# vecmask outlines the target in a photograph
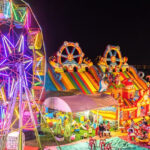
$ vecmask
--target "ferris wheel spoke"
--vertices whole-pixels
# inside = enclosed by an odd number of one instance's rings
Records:
[[[71,54],[74,54],[76,48],[74,47],[72,50]]]
[[[68,47],[65,47],[67,54],[70,54]]]
[[[0,65],[1,65],[6,62],[7,59],[4,59],[1,63],[0,61]]]
[[[115,50],[113,56],[116,56],[117,54],[117,52]]]
[[[25,67],[25,71],[26,70],[31,67],[32,61]]]
[[[115,59],[117,60],[115,61],[120,62],[120,59],[118,58]]]
[[[66,58],[69,56],[61,54],[61,57]]]
[[[23,54],[24,50],[24,39],[23,35],[21,35],[15,47],[18,49],[18,52],[22,52]]]
[[[109,51],[110,56],[113,56],[112,51]]]
[[[33,58],[27,55],[24,55],[24,58],[32,60]]]
[[[111,61],[111,58],[108,58],[105,60],[110,61]]]
[[[4,71],[9,69],[9,67],[7,66],[3,66],[5,67],[1,67],[0,70],[0,71]]]
[[[118,63],[114,62],[109,65],[113,66],[116,66],[117,64]]]
[[[4,73],[0,73],[0,76],[4,76],[8,77],[9,75]]]
[[[26,86],[28,86],[27,77],[25,70],[24,72],[24,78]]]
[[[34,75],[29,72],[26,72],[27,76],[28,76],[32,77]],[[28,77],[28,78],[29,78],[30,77]]]
[[[77,58],[81,56],[82,55],[77,55],[73,56],[73,58]]]
[[[66,64],[64,63],[68,63],[68,60],[65,60],[63,63]]]
[[[39,77],[35,77],[35,81],[43,83],[42,82],[42,81]]]
[[[7,37],[3,36],[2,37],[3,44],[4,48],[6,58],[7,57],[9,52],[9,54],[12,54],[12,49],[14,49],[14,48],[13,44],[9,41]],[[8,53],[7,54],[7,52],[8,52]]]
[[[36,71],[37,74],[40,81],[42,81],[42,80],[39,74],[39,71]]]

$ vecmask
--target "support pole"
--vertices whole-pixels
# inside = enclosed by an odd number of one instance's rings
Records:
[[[23,149],[22,144],[22,94],[23,90],[22,87],[23,89],[22,82],[23,78],[22,77],[22,66],[23,68],[22,64],[19,64],[19,143],[18,150],[22,150]]]
[[[25,88],[25,92],[26,96],[29,109],[29,110],[31,117],[32,122],[34,126],[34,129],[37,141],[39,145],[40,149],[41,150],[42,150],[42,148],[39,135],[36,124],[34,116],[32,109],[30,98],[29,99],[27,88],[26,90],[25,82],[24,84]]]
[[[120,106],[118,106],[118,130],[120,127]]]

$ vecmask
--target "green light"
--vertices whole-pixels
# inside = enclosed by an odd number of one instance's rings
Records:
[[[25,19],[26,12],[27,11],[25,11],[21,19],[20,18],[20,22],[23,22],[24,17]]]
[[[34,84],[36,86],[41,84],[41,82],[38,82]]]
[[[14,18],[16,21],[23,22],[26,15],[26,8],[24,7],[21,8],[21,6],[19,9],[15,8],[13,4],[12,5],[12,10],[15,18]]]
[[[18,22],[18,17],[14,8],[13,4],[12,5],[12,9],[15,17],[15,21],[16,19]]]

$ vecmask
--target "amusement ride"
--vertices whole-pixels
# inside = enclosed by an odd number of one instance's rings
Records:
[[[8,138],[10,133],[17,131],[19,133],[18,148],[20,150],[24,148],[23,140],[23,130],[31,130],[35,131],[36,138],[41,149],[41,145],[37,129],[38,123],[37,116],[36,118],[37,113],[40,113],[40,109],[37,103],[42,97],[45,80],[46,65],[45,58],[45,47],[41,28],[32,10],[28,4],[22,0],[23,1],[18,2],[10,0],[1,0],[0,3],[0,66],[0,78],[1,84],[0,88],[1,94],[1,100],[2,106],[7,106],[3,115],[5,116],[1,121],[1,130],[0,128],[2,138],[1,139],[1,149],[8,148],[14,145],[9,145]],[[6,145],[6,141],[8,142]]]
[[[54,136],[55,128],[59,134],[65,133],[65,136],[75,140],[75,134],[80,132],[80,128],[84,134],[78,138],[87,138],[87,135],[97,134],[98,125],[104,120],[108,120],[116,127],[124,129],[123,125],[125,121],[129,120],[130,123],[133,118],[138,123],[141,118],[150,114],[150,90],[149,85],[144,79],[144,72],[138,72],[133,66],[127,65],[128,58],[122,56],[119,46],[108,45],[102,57],[100,56],[97,64],[95,66],[92,61],[86,57],[84,59],[84,54],[78,42],[71,42],[65,41],[60,48],[55,56],[51,56],[49,59],[49,64],[46,63],[46,55],[44,39],[41,27],[30,6],[23,0],[0,0],[0,150],[8,149],[15,148],[13,149],[23,150],[25,146],[25,133],[34,132],[38,146],[41,150],[43,148],[40,139],[39,132],[43,124],[46,124],[47,129],[52,136],[59,147],[61,149],[57,141],[64,138],[62,134],[60,139],[58,134]],[[71,95],[68,101],[66,97],[59,98],[57,97],[49,97],[47,107],[42,103],[45,99],[45,92],[51,92],[58,93],[61,91],[68,93],[72,91],[80,91],[80,95]],[[80,102],[86,99],[89,103],[89,105],[84,103],[88,109],[90,104],[92,110],[87,110],[83,107],[86,112],[80,112]],[[61,112],[61,106],[69,108],[70,112]],[[80,96],[84,99],[74,99],[74,103],[69,101],[76,96]],[[87,119],[87,113],[94,116],[93,119]],[[149,141],[150,137],[147,136],[148,144],[150,145]],[[149,75],[146,79],[150,79]],[[113,104],[109,104],[110,100]],[[75,116],[73,113],[75,110]]]

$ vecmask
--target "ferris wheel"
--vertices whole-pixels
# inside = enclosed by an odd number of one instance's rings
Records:
[[[84,53],[83,53],[81,48],[80,48],[78,43],[69,42],[65,41],[63,45],[60,48],[60,49],[57,54],[57,59],[58,63],[62,65],[69,64],[81,64],[83,59]]]
[[[19,4],[15,4],[16,3],[12,1],[4,0],[5,1],[1,1],[1,5],[3,6],[0,14],[0,67],[3,68],[3,69],[0,69],[0,77],[2,82],[4,79],[4,83],[9,87],[4,91],[8,99],[12,93],[9,91],[14,88],[10,86],[14,86],[14,80],[16,79],[17,73],[18,64],[23,62],[24,69],[25,69],[23,73],[24,75],[25,81],[28,86],[29,89],[33,91],[35,86],[41,86],[41,91],[43,91],[44,84],[45,80],[42,80],[41,77],[42,75],[44,77],[46,71],[45,52],[45,47],[43,43],[43,40],[42,31],[32,11],[28,6],[29,5],[21,1]],[[37,95],[36,94],[36,99],[40,100],[42,93],[42,92]],[[8,67],[3,67],[3,66],[7,66]]]
[[[37,129],[37,124],[35,116],[36,110],[33,110],[33,105],[38,108],[38,111],[40,111],[38,106],[35,100],[40,100],[44,87],[46,67],[45,54],[45,49],[42,32],[41,28],[32,10],[28,4],[22,0],[19,3],[12,0],[5,0],[0,2],[0,62],[0,80],[1,100],[5,102],[9,103],[6,113],[2,129],[0,129],[2,136],[4,133],[4,138],[2,139],[6,140],[6,136],[10,131],[13,132],[13,126],[14,122],[13,117],[15,111],[17,112],[18,116],[15,122],[19,121],[18,128],[19,134],[19,138],[22,138],[22,133],[23,129],[30,127],[29,126],[35,130],[35,133],[40,149],[41,145]],[[23,116],[29,112],[28,119],[25,121]],[[20,150],[22,149],[22,144],[19,139],[19,144],[18,146]],[[4,141],[1,147],[4,148],[5,141]],[[4,101],[3,97],[7,97]],[[38,92],[35,91],[39,88]],[[31,123],[28,122],[32,122],[32,126]]]
[[[119,67],[120,68],[122,64],[122,56],[120,51],[120,47],[118,46],[114,46],[108,45],[104,53],[104,57],[106,64],[107,67],[112,66],[110,67],[116,68],[114,67]]]

